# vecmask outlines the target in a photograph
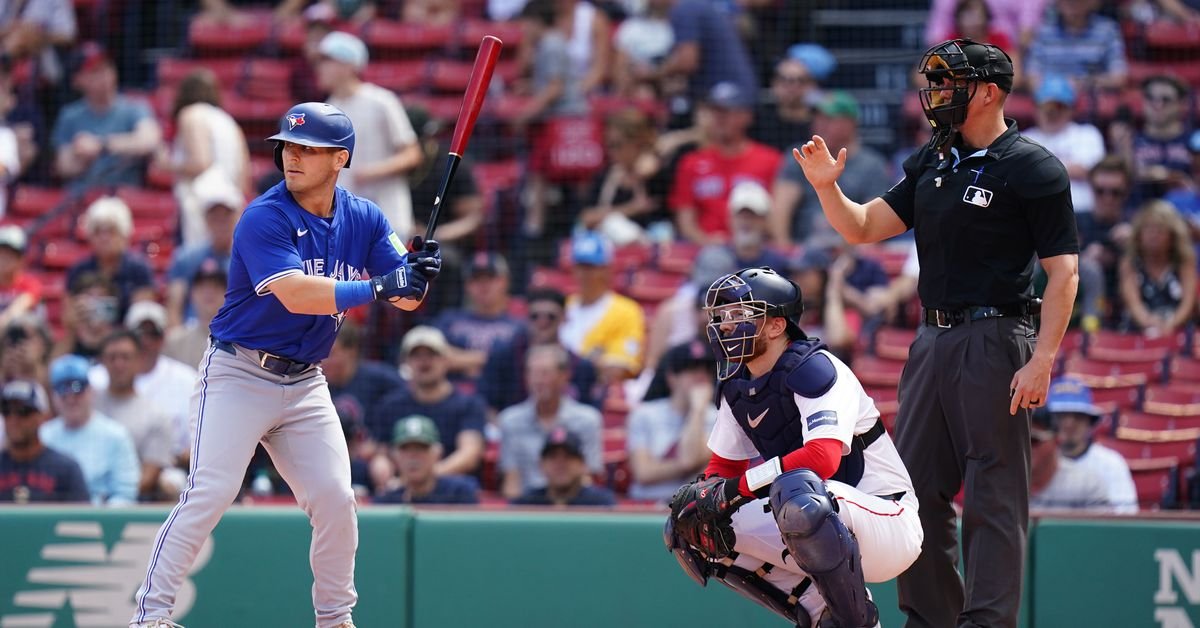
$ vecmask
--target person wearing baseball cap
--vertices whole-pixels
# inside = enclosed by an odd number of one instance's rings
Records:
[[[353,169],[343,169],[339,174],[338,185],[355,194],[373,201],[381,208],[395,232],[405,239],[415,230],[408,173],[423,163],[424,157],[417,135],[400,101],[393,91],[362,80],[369,60],[368,48],[363,41],[348,32],[334,31],[324,36],[318,47],[319,56],[315,67],[318,86],[330,94],[326,102],[346,113],[355,128],[371,130],[357,134],[354,150]]]
[[[431,418],[419,415],[409,415],[396,422],[393,430],[391,456],[392,461],[396,468],[399,486],[375,498],[374,503],[443,504],[478,504],[478,486],[476,481],[469,476],[437,473],[437,463],[441,458],[443,450],[436,424]]]
[[[1055,439],[1055,419],[1047,407],[1041,407],[1032,413],[1030,432],[1031,453],[1030,460],[1030,508],[1060,510],[1081,510],[1099,512],[1109,512],[1113,510],[1108,488],[1100,475],[1061,453]]]
[[[60,415],[46,422],[41,428],[40,436],[46,445],[69,456],[78,462],[83,472],[92,504],[127,505],[136,503],[140,469],[135,446],[127,430],[117,422],[95,410],[93,391],[89,383],[89,365],[86,359],[69,353],[51,363],[49,377],[55,404],[60,410]]]
[[[1095,441],[1096,429],[1106,412],[1094,404],[1091,389],[1077,377],[1067,375],[1054,381],[1050,387],[1046,406],[1055,427],[1060,452],[1086,470],[1099,476],[1108,493],[1108,501],[1117,512],[1128,513],[1137,511],[1138,505],[1136,488],[1128,465],[1123,456],[1114,450]]]
[[[477,251],[465,261],[463,295],[464,307],[443,309],[431,324],[442,331],[452,348],[447,354],[452,372],[456,378],[471,379],[477,378],[495,348],[510,344],[525,328],[523,321],[509,313],[509,298],[510,278],[508,262],[497,252]]]
[[[609,489],[591,485],[588,467],[584,457],[582,441],[577,435],[560,426],[551,431],[546,437],[540,456],[540,466],[547,483],[544,487],[531,489],[510,502],[515,505],[546,506],[612,506],[616,504],[616,497]]]
[[[204,353],[209,346],[209,325],[223,303],[228,281],[228,273],[217,259],[211,257],[202,261],[190,279],[188,302],[191,318],[182,325],[168,328],[162,353],[167,357],[176,360],[185,365],[198,366]]]
[[[1104,136],[1093,124],[1073,121],[1077,96],[1074,88],[1068,79],[1059,75],[1046,75],[1033,94],[1037,105],[1036,126],[1025,132],[1027,137],[1039,143],[1062,161],[1067,168],[1071,179],[1072,200],[1076,212],[1084,213],[1092,211],[1095,200],[1087,178],[1088,171],[1106,156]]]
[[[596,232],[578,231],[571,240],[571,258],[579,292],[568,296],[564,323],[560,330],[560,340],[570,351],[592,361],[600,370],[602,380],[606,382],[621,381],[637,374],[641,368],[644,338],[644,315],[640,306],[634,300],[614,292],[612,282],[612,264],[614,253],[611,241]]]
[[[224,271],[228,273],[232,250],[234,229],[245,206],[245,199],[241,192],[218,172],[198,176],[195,201],[198,227],[203,233],[190,243],[185,240],[185,247],[176,251],[167,273],[167,298],[168,328],[174,328],[185,323],[194,316],[188,302],[193,277],[204,262],[210,259],[215,260]]]
[[[770,192],[759,181],[743,180],[734,185],[729,195],[728,202],[731,231],[730,246],[735,256],[736,267],[740,268],[761,267],[765,266],[782,270],[786,264],[786,258],[771,247],[771,218],[772,198]]]
[[[15,225],[0,226],[0,328],[6,327],[8,323],[31,311],[40,303],[42,291],[40,282],[25,272],[24,256],[27,244],[27,238],[23,229]]]
[[[79,464],[73,458],[45,445],[39,437],[39,429],[49,416],[50,410],[47,394],[39,383],[29,380],[13,380],[4,385],[0,392],[0,414],[4,416],[3,426],[6,445],[0,451],[0,492],[0,502],[26,503],[35,502],[87,502],[89,498],[88,488]]]

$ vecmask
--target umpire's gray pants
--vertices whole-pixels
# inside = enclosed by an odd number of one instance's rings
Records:
[[[358,542],[356,504],[350,481],[349,457],[345,439],[322,372],[317,367],[295,376],[278,376],[259,367],[255,354],[238,347],[236,356],[210,346],[204,356],[191,406],[192,453],[189,479],[180,499],[159,531],[144,580],[136,596],[135,623],[171,617],[177,593],[205,540],[237,495],[256,445],[261,441],[314,526],[309,559],[315,579],[312,593],[318,628],[331,627],[350,619],[357,597],[353,582],[355,554]]]
[[[899,407],[894,440],[911,476],[917,494],[924,537],[922,554],[898,580],[899,600],[909,628],[936,628],[985,626],[991,628],[1016,626],[1026,547],[1030,462],[1030,412],[1021,408],[1015,416],[1009,414],[1011,381],[1015,372],[1029,361],[1036,339],[1032,322],[1026,317],[984,319],[949,328],[922,325],[912,346],[899,384]],[[957,571],[958,551],[952,501],[965,482],[962,535],[965,587]]]

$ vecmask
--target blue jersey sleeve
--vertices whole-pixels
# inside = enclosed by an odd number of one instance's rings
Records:
[[[234,249],[241,257],[256,294],[260,296],[267,294],[267,286],[272,282],[286,276],[304,273],[299,251],[293,238],[293,229],[284,216],[272,206],[265,205],[252,208],[243,215],[236,228]]]
[[[380,276],[388,273],[404,264],[407,251],[405,244],[397,234],[393,231],[382,212],[374,203],[367,202],[370,209],[370,240],[371,244],[366,265],[366,269],[371,276]]]

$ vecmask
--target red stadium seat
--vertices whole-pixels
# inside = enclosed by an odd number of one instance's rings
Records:
[[[146,218],[153,219],[159,219],[177,216],[178,210],[175,197],[171,192],[160,191],[134,187],[122,187],[117,190],[116,195],[128,205],[135,221],[135,224]]]
[[[857,357],[853,362],[852,369],[862,383],[866,386],[893,387],[898,386],[900,378],[904,365],[904,361],[889,360],[868,356]]]
[[[254,12],[243,12],[244,21],[220,24],[207,20],[193,20],[189,28],[189,41],[193,49],[201,56],[232,56],[245,54],[264,44],[268,41],[272,27],[270,14]]]
[[[1200,65],[1193,61],[1176,61],[1170,60],[1150,61],[1129,60],[1129,84],[1138,84],[1150,77],[1162,75],[1172,76],[1190,85],[1200,84]]]
[[[411,23],[382,19],[376,19],[367,24],[364,30],[364,41],[377,58],[394,58],[400,56],[413,56],[447,47],[453,40],[453,25],[435,25]]]
[[[90,255],[90,251],[86,246],[70,240],[61,239],[48,242],[43,249],[41,257],[42,266],[50,270],[66,270]]]
[[[866,394],[871,397],[876,407],[879,411],[881,415],[895,415],[898,411],[898,391],[895,387],[879,386],[864,387]]]
[[[1174,416],[1133,411],[1121,412],[1117,421],[1118,427],[1124,429],[1123,434],[1139,436],[1139,440],[1160,440],[1154,432],[1165,432],[1171,437],[1177,439],[1187,439],[1190,434],[1192,440],[1200,438],[1200,416]]]
[[[457,118],[462,102],[462,95],[443,95],[437,96],[414,93],[408,93],[401,96],[402,100],[407,104],[419,105],[426,109],[432,118],[447,122],[452,122]]]
[[[1089,359],[1111,362],[1150,362],[1156,360],[1162,360],[1175,351],[1177,346],[1177,340],[1171,336],[1151,338],[1138,334],[1123,334],[1106,331],[1096,331],[1087,338],[1085,353]]]
[[[167,86],[173,90],[188,74],[200,69],[206,69],[213,73],[219,85],[230,86],[242,78],[246,62],[243,58],[187,59],[170,57],[166,57],[159,60],[156,68],[159,87]]]
[[[473,61],[441,60],[435,60],[430,63],[429,76],[429,83],[434,89],[446,92],[463,93],[469,84],[473,65]]]
[[[287,61],[274,59],[250,59],[246,63],[239,81],[238,85],[243,95],[249,98],[278,99],[292,100],[290,92],[291,88],[291,76],[293,67],[291,63]]]
[[[503,42],[502,55],[510,55],[516,53],[523,38],[524,33],[519,21],[494,21],[483,19],[467,19],[462,22],[457,39],[458,45],[470,51],[476,50],[485,35],[493,35],[497,37]]]
[[[1123,431],[1118,428],[1116,437],[1112,438],[1101,435],[1097,437],[1098,441],[1121,454],[1128,460],[1150,458],[1177,457],[1183,464],[1191,464],[1195,462],[1196,456],[1196,440],[1143,440],[1135,438],[1125,438],[1126,435],[1141,436],[1144,433]],[[1167,434],[1166,438],[1173,438],[1174,434]]]
[[[1093,388],[1110,388],[1160,382],[1162,379],[1164,368],[1163,362],[1159,360],[1140,362],[1113,362],[1073,356],[1066,361],[1065,372],[1079,377],[1088,386]]]
[[[1142,407],[1145,412],[1163,415],[1200,417],[1200,389],[1171,386],[1151,386],[1146,389]]]
[[[62,189],[56,188],[46,188],[21,184],[16,187],[8,210],[11,215],[21,217],[35,217],[43,215],[56,207],[64,200],[66,195]]]
[[[1169,375],[1171,383],[1193,383],[1200,384],[1200,359],[1190,357],[1176,356],[1171,362],[1169,370]]]
[[[628,296],[641,303],[650,303],[657,304],[675,295],[684,281],[684,277],[673,273],[668,273],[652,269],[643,269],[632,273],[623,292]]]
[[[1164,499],[1170,494],[1178,476],[1178,469],[1179,461],[1173,457],[1132,460],[1128,461],[1137,492],[1139,504],[1141,508],[1151,509],[1163,506]]]
[[[364,72],[364,80],[381,86],[396,92],[408,92],[419,88],[427,81],[429,64],[423,60],[406,60],[402,61],[381,61],[369,63]]]
[[[152,161],[147,170],[146,179],[146,186],[152,189],[163,190],[171,190],[174,184],[174,174],[169,170]]]
[[[689,276],[693,269],[693,265],[700,250],[700,246],[691,242],[675,241],[677,242],[666,242],[659,244],[656,256],[656,265],[661,270]]]
[[[875,335],[874,351],[876,356],[886,359],[903,361],[907,359],[910,347],[916,336],[916,330],[893,328],[879,328]]]
[[[1093,402],[1102,409],[1106,415],[1116,411],[1131,410],[1138,407],[1141,398],[1143,387],[1139,385],[1128,385],[1104,388],[1098,387],[1092,387]]]
[[[577,292],[577,284],[573,275],[571,272],[553,268],[541,267],[534,268],[534,270],[530,279],[530,287],[535,288],[550,288],[569,295]]]
[[[1169,53],[1170,57],[1177,58],[1183,54],[1200,54],[1200,28],[1190,24],[1178,24],[1166,21],[1158,21],[1145,30],[1145,45],[1150,51],[1155,52]]]

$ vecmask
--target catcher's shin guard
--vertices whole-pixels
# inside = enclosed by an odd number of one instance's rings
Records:
[[[701,586],[706,586],[707,580],[712,571],[711,563],[682,539],[675,530],[673,516],[669,516],[664,527],[664,542],[668,550],[672,552],[678,562],[687,575]]]
[[[787,620],[798,628],[811,628],[812,624],[807,610],[799,604],[794,594],[790,596],[764,580],[759,573],[735,566],[719,563],[714,565],[713,576],[716,580],[727,586],[746,598]],[[807,584],[802,584],[800,589],[806,588]],[[771,565],[766,565],[764,569],[769,569]]]
[[[875,625],[878,621],[878,611],[867,595],[857,540],[837,515],[835,503],[819,476],[807,469],[798,469],[780,475],[772,484],[769,496],[769,504],[788,550],[798,566],[810,575],[828,606],[830,615],[839,628],[858,628]]]

